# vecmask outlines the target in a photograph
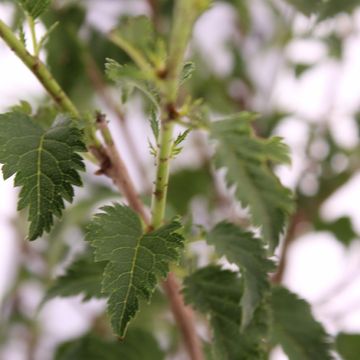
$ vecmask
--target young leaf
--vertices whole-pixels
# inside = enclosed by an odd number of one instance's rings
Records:
[[[64,199],[71,202],[74,195],[73,185],[81,186],[82,182],[77,171],[84,170],[84,163],[76,151],[87,151],[82,141],[82,132],[72,125],[71,121],[63,116],[59,116],[52,127],[46,131],[33,122],[29,116],[23,113],[13,112],[0,115],[0,163],[4,164],[2,168],[4,180],[15,174],[15,186],[21,186],[18,205],[19,211],[29,205],[28,219],[30,223],[28,239],[33,240],[42,235],[44,231],[48,232],[53,224],[53,215],[60,216],[64,207]]]
[[[122,65],[118,63],[114,60],[108,58],[106,60],[105,69],[107,77],[111,80],[115,82],[120,86],[129,90],[129,88],[135,88],[141,91],[151,102],[156,108],[159,106],[159,95],[152,85],[150,84],[149,80],[146,75],[133,65]]]
[[[47,9],[49,5],[51,2],[51,0],[17,0],[23,8],[31,17],[35,19],[42,15]]]
[[[134,329],[129,332],[127,338],[122,342],[109,341],[103,340],[97,336],[90,334],[86,335],[81,338],[62,344],[57,351],[55,356],[55,360],[133,360],[160,360],[164,359],[164,353],[162,352],[153,336],[148,332],[138,329]]]
[[[147,234],[143,233],[141,222],[138,216],[130,208],[117,204],[102,208],[103,212],[96,215],[88,228],[87,238],[94,250],[96,261],[106,261],[107,263],[103,276],[102,287],[103,293],[108,296],[108,311],[114,331],[122,338],[125,334],[129,321],[135,316],[139,306],[139,297],[149,300],[157,283],[156,276],[165,277],[169,270],[169,263],[178,260],[180,249],[183,245],[183,238],[176,231],[182,226],[177,220],[173,222]]]
[[[211,135],[218,143],[215,156],[216,165],[220,168],[227,167],[226,178],[229,184],[236,184],[236,196],[241,202],[243,206],[249,206],[253,221],[256,226],[261,226],[264,239],[273,251],[278,244],[279,236],[284,228],[287,216],[293,209],[293,203],[290,191],[283,187],[268,165],[269,161],[278,162],[288,160],[287,148],[278,138],[266,140],[256,137],[253,133],[250,122],[253,118],[252,114],[242,113],[211,124]]]
[[[181,85],[187,81],[187,80],[191,79],[192,75],[195,70],[195,64],[192,62],[186,62],[183,67],[182,72],[180,78],[180,83]]]
[[[94,297],[99,298],[104,297],[101,293],[101,287],[102,275],[105,268],[106,262],[94,262],[92,255],[87,252],[72,263],[65,274],[57,278],[52,286],[48,290],[44,302],[58,296],[63,297],[74,296],[79,294],[83,294],[84,300],[88,300]]]
[[[241,316],[240,300],[242,296],[242,285],[241,280],[236,273],[227,270],[223,270],[219,267],[215,266],[208,266],[197,271],[193,274],[185,279],[184,286],[185,284],[184,293],[186,302],[193,305],[196,309],[205,314],[210,316],[210,320],[213,331],[214,343],[214,359],[221,360],[260,360],[265,358],[265,355],[261,339],[264,331],[266,331],[266,326],[265,322],[266,316],[262,313],[262,309],[258,309],[258,313],[251,324],[243,334],[240,330]]]
[[[270,290],[270,286],[268,278],[268,273],[274,270],[274,263],[266,258],[266,252],[260,239],[254,237],[252,233],[243,231],[241,228],[233,224],[222,222],[217,225],[207,234],[207,241],[210,245],[214,245],[217,252],[221,255],[225,255],[229,261],[238,265],[242,272],[244,279],[244,292],[241,299],[242,313],[242,329],[249,324],[256,309],[261,303],[263,298]]]
[[[273,324],[272,331],[274,343],[279,343],[283,348],[290,360],[327,360],[333,359],[330,352],[331,348],[328,336],[320,323],[313,318],[309,304],[290,291],[282,287],[274,287],[272,293],[271,302],[271,306],[273,314]]]

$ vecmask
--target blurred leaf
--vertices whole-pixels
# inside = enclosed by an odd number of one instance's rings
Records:
[[[89,300],[94,297],[97,298],[103,297],[101,290],[102,275],[105,268],[106,262],[95,262],[90,252],[87,252],[74,261],[67,270],[65,274],[55,279],[55,281],[47,291],[44,301],[47,301],[57,296],[62,297],[74,296],[82,293],[84,300]]]
[[[336,338],[336,348],[340,355],[342,356],[343,360],[357,360],[359,359],[360,349],[360,334],[356,334],[340,333]]]
[[[159,95],[152,85],[150,83],[144,73],[136,67],[132,65],[121,65],[113,59],[107,59],[105,66],[106,70],[106,74],[108,78],[117,83],[121,87],[126,87],[128,92],[129,89],[136,88],[146,95],[155,107],[158,107],[159,101]]]
[[[55,356],[55,360],[141,360],[160,360],[164,359],[164,355],[153,336],[149,333],[139,329],[130,329],[127,338],[121,342],[109,341],[103,340],[97,336],[90,334],[78,339],[64,343],[58,348]]]
[[[51,0],[17,0],[23,8],[31,17],[35,19],[42,15],[47,9],[49,5],[51,2]]]
[[[239,227],[233,224],[223,222],[216,225],[206,236],[207,241],[210,245],[214,245],[217,253],[222,256],[226,256],[228,261],[237,265],[241,270],[244,280],[244,286],[243,295],[241,299],[242,315],[242,320],[241,327],[244,329],[251,321],[255,311],[261,303],[265,295],[270,289],[270,285],[267,274],[275,269],[275,264],[266,258],[266,252],[261,239],[255,238],[252,233],[244,231]]]
[[[313,14],[317,13],[318,10],[320,5],[322,4],[322,0],[284,0],[306,15],[309,16]]]
[[[199,195],[204,196],[212,196],[211,191],[212,181],[211,176],[208,170],[204,168],[200,168],[198,169],[185,169],[171,175],[169,183],[168,196],[168,201],[180,215],[184,215],[188,210],[189,204],[194,197]]]
[[[271,306],[273,314],[272,336],[275,344],[280,344],[290,360],[332,360],[330,340],[328,336],[320,323],[315,320],[312,315],[310,306],[306,301],[301,299],[296,295],[285,288],[277,286],[273,288],[271,300]]]
[[[82,132],[73,125],[72,121],[64,116],[58,116],[54,124],[49,130],[45,131],[40,127],[26,114],[13,112],[0,115],[0,163],[4,164],[2,168],[4,180],[16,174],[14,184],[21,187],[18,204],[19,210],[29,206],[28,220],[30,223],[29,240],[34,240],[42,235],[44,231],[49,232],[53,224],[54,215],[60,217],[65,206],[64,201],[72,202],[74,195],[73,185],[81,186],[82,182],[78,172],[85,169],[82,159],[76,152],[81,151],[87,151],[82,141]]]
[[[352,222],[349,217],[344,216],[337,219],[335,221],[329,222],[322,221],[321,219],[314,220],[314,226],[317,231],[328,231],[332,233],[337,239],[345,245],[348,246],[352,241],[358,237],[357,233],[354,230]]]
[[[47,63],[52,73],[66,93],[72,95],[79,86],[83,90],[81,96],[85,97],[85,91],[91,89],[86,81],[85,69],[82,57],[82,49],[80,45],[79,33],[84,23],[86,15],[85,10],[79,5],[72,4],[57,9],[51,9],[46,17],[44,17],[44,22],[47,28],[49,28],[58,21],[60,25],[52,32],[50,41],[46,43],[45,47],[47,51]]]
[[[240,303],[242,295],[242,285],[241,280],[236,273],[227,270],[223,270],[219,267],[215,266],[209,266],[196,271],[185,279],[184,284],[184,293],[186,302],[193,305],[197,310],[209,316],[214,338],[213,343],[214,359],[219,360],[233,360],[237,359],[256,360],[260,360],[265,359],[265,353],[263,347],[262,337],[266,329],[264,313],[258,309],[253,321],[248,327],[244,333],[240,333],[241,315],[241,310]]]
[[[181,226],[178,221],[174,221],[154,231],[144,234],[140,218],[134,211],[127,207],[118,204],[101,208],[103,212],[96,214],[89,226],[86,238],[94,249],[95,261],[107,261],[103,276],[102,291],[108,298],[108,311],[114,331],[121,337],[125,335],[129,322],[136,314],[139,309],[139,298],[143,298],[149,301],[157,283],[157,277],[165,277],[169,270],[169,262],[178,260],[179,252],[183,245],[183,238],[177,232]]]
[[[255,115],[247,113],[241,113],[211,124],[211,137],[217,141],[217,149],[215,155],[215,161],[218,168],[226,167],[226,178],[229,185],[236,184],[236,196],[244,207],[249,206],[254,225],[261,226],[264,239],[272,250],[277,247],[280,235],[283,231],[287,217],[292,211],[294,206],[290,190],[283,187],[268,165],[268,161],[280,162],[289,161],[288,148],[281,142],[279,138],[261,139],[254,135],[250,123]]]

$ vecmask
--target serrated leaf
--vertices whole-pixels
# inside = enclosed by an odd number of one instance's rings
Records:
[[[106,261],[107,263],[103,276],[102,287],[102,292],[109,297],[108,302],[108,311],[114,331],[120,336],[124,336],[129,322],[135,315],[138,310],[140,297],[149,301],[157,283],[157,276],[165,277],[169,270],[169,263],[178,260],[179,252],[183,245],[183,238],[176,232],[182,226],[177,220],[145,235],[139,217],[130,208],[117,204],[102,208],[103,212],[96,214],[88,229],[87,238],[94,250],[96,261]]]
[[[139,329],[134,329],[129,332],[127,337],[123,342],[107,341],[102,339],[97,336],[90,334],[84,336],[78,339],[62,344],[58,349],[55,356],[55,360],[140,360],[160,360],[164,359],[164,354],[157,343],[153,336],[149,333]]]
[[[252,323],[244,333],[240,332],[241,315],[240,300],[242,296],[242,285],[241,280],[236,273],[227,270],[223,270],[217,266],[208,266],[197,271],[185,279],[184,286],[185,284],[184,293],[186,302],[193,305],[199,311],[209,316],[213,332],[214,354],[214,359],[221,360],[260,360],[265,358],[262,338],[266,329],[266,318],[261,309]]]
[[[122,65],[112,59],[106,58],[105,71],[108,78],[116,83],[121,87],[127,89],[128,92],[129,88],[135,88],[141,91],[152,103],[157,108],[159,105],[159,96],[157,92],[154,87],[150,84],[149,79],[136,67],[132,65]]]
[[[273,316],[273,320],[272,333],[274,342],[281,345],[290,360],[328,360],[332,359],[330,341],[328,336],[320,323],[315,320],[312,315],[310,305],[304,300],[299,298],[297,295],[282,287],[274,287],[272,292],[271,305]]]
[[[250,122],[254,119],[254,114],[244,113],[239,114],[211,124],[211,135],[218,143],[215,155],[215,161],[218,168],[226,167],[226,181],[231,185],[236,184],[236,195],[244,207],[249,206],[250,211],[254,225],[261,227],[263,238],[273,251],[278,244],[279,237],[283,230],[288,215],[293,209],[293,203],[291,192],[283,187],[269,166],[269,162],[279,162],[288,161],[287,148],[278,138],[271,138],[266,140],[256,137],[253,133]]]
[[[47,9],[51,2],[51,0],[17,0],[18,2],[29,15],[35,19],[42,15]]]
[[[100,298],[104,296],[101,292],[101,287],[102,275],[105,268],[106,262],[94,262],[92,255],[88,252],[74,261],[67,270],[65,274],[57,278],[50,288],[47,291],[44,301],[47,301],[57,296],[62,297],[74,296],[82,293],[84,300],[88,300],[92,298]]]
[[[340,333],[336,338],[336,348],[340,355],[342,356],[343,360],[358,360],[360,352],[360,334]]]
[[[270,284],[268,278],[268,273],[275,269],[274,262],[266,258],[266,253],[262,241],[249,232],[245,231],[233,224],[222,222],[215,226],[207,235],[207,241],[210,245],[214,245],[218,254],[226,256],[229,262],[236,264],[241,270],[244,280],[244,292],[241,299],[242,315],[242,323],[241,325],[243,329],[248,326],[256,309],[261,303],[263,299],[270,290]]]
[[[61,216],[64,206],[64,200],[71,202],[74,195],[73,185],[82,186],[82,181],[77,171],[85,169],[82,159],[76,152],[86,150],[82,140],[82,132],[74,126],[69,119],[59,116],[52,127],[46,131],[33,122],[29,116],[23,113],[12,112],[0,115],[0,161],[3,165],[2,170],[5,180],[16,173],[14,184],[22,187],[20,192],[18,206],[19,210],[29,206],[28,220],[30,220],[29,239],[33,240],[42,235],[44,231],[48,232],[53,224],[53,216]]]

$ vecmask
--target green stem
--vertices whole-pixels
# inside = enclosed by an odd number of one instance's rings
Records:
[[[38,57],[31,55],[26,49],[20,40],[15,36],[10,28],[0,19],[0,36],[13,51],[32,72],[63,111],[67,112],[75,118],[79,118],[80,114],[75,106],[67,96],[52,75]]]
[[[152,67],[142,54],[133,46],[114,31],[109,34],[109,38],[112,42],[118,46],[130,56],[135,63],[142,71],[148,75],[153,74],[154,72]]]
[[[158,152],[157,161],[156,177],[152,200],[152,227],[156,229],[161,226],[164,218],[166,205],[167,194],[169,175],[170,163],[173,140],[172,138],[173,134],[174,124],[173,122],[164,122],[161,127],[159,137],[160,143],[160,147]]]
[[[36,36],[35,26],[35,22],[32,16],[28,15],[27,18],[30,29],[32,40],[34,55],[37,56],[38,54],[38,44]]]

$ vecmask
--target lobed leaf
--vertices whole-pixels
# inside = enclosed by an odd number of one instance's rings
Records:
[[[272,292],[271,305],[273,316],[273,320],[272,333],[274,342],[280,344],[283,348],[290,360],[328,360],[332,359],[330,342],[328,336],[320,323],[313,318],[309,304],[304,300],[300,299],[297,295],[282,287],[274,287]]]
[[[288,162],[287,147],[277,138],[271,138],[267,140],[261,139],[254,135],[250,123],[254,115],[247,113],[243,113],[212,123],[210,128],[212,138],[218,141],[215,156],[215,161],[218,168],[227,167],[226,178],[229,185],[236,184],[236,196],[244,206],[249,206],[254,225],[261,227],[263,238],[273,251],[278,244],[279,237],[283,230],[288,215],[293,209],[293,203],[291,192],[283,187],[269,166],[269,162]]]
[[[223,270],[217,266],[208,266],[197,271],[185,279],[184,286],[185,284],[184,293],[186,302],[193,305],[199,311],[209,316],[213,332],[214,355],[214,359],[221,360],[258,360],[265,359],[264,345],[262,339],[265,330],[267,332],[266,319],[262,308],[258,310],[256,316],[251,324],[243,334],[240,330],[241,316],[240,300],[242,296],[242,285],[241,280],[236,273],[227,270]]]
[[[87,239],[94,249],[95,261],[106,261],[107,263],[103,274],[102,291],[108,298],[108,311],[114,331],[120,336],[124,336],[129,322],[135,315],[139,307],[139,298],[150,299],[157,283],[157,276],[165,277],[169,270],[169,263],[178,260],[180,249],[183,245],[183,238],[176,232],[182,225],[176,221],[144,235],[140,219],[130,208],[117,204],[102,208],[103,212],[96,215],[88,228]]]
[[[249,232],[244,231],[239,227],[233,224],[222,222],[215,226],[207,235],[207,242],[215,247],[218,254],[226,256],[229,262],[236,264],[240,269],[243,275],[244,281],[244,287],[243,294],[241,298],[242,316],[242,328],[248,326],[256,309],[260,306],[264,297],[270,292],[270,285],[268,277],[268,273],[275,269],[274,262],[266,258],[266,253],[262,241]]]
[[[2,171],[5,180],[15,174],[15,186],[21,186],[18,205],[19,210],[29,206],[28,220],[30,220],[29,239],[33,240],[42,235],[44,231],[48,232],[53,224],[54,215],[60,217],[65,206],[64,199],[71,202],[74,195],[73,185],[82,186],[82,181],[77,171],[84,170],[84,163],[76,151],[87,151],[82,141],[82,132],[74,126],[70,120],[63,116],[59,116],[52,127],[46,131],[32,121],[28,115],[18,112],[0,114],[0,163],[3,164]]]

